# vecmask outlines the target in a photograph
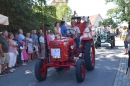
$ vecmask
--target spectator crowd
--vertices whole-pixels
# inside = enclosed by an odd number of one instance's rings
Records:
[[[43,43],[44,45],[44,36],[42,31],[40,29],[40,32],[37,36],[36,31],[37,30],[32,30],[32,32],[31,33],[27,33],[26,36],[26,38],[23,34],[23,30],[21,29],[19,29],[19,32],[14,34],[5,30],[3,31],[2,32],[0,38],[0,75],[4,75],[6,73],[11,72],[11,73],[15,71],[15,67],[18,66],[19,66],[20,62],[22,62],[22,65],[26,65],[28,61],[29,62],[30,62],[35,59],[34,58],[35,52],[37,56],[37,58],[41,57],[43,56],[39,56],[39,49],[38,49],[40,45],[40,43]],[[39,34],[39,38],[38,36]]]
[[[19,31],[14,33],[14,34],[5,30],[3,30],[0,34],[0,75],[5,75],[7,73],[11,72],[11,73],[15,72],[16,69],[14,68],[20,66],[21,62],[23,66],[24,65],[27,65],[27,63],[33,61],[35,57],[38,57],[38,59],[46,57],[45,56],[45,46],[44,33],[41,29],[37,35],[37,30],[33,30],[29,33],[26,33],[26,37],[23,33],[23,30],[21,29],[19,29]],[[63,28],[62,33],[63,31],[65,35],[65,30],[67,30],[66,25],[65,27],[65,23],[63,20],[61,23],[61,26],[59,22],[56,22],[54,26],[55,26],[54,29],[56,35],[61,35],[61,28]],[[55,36],[51,30],[48,30],[46,33],[47,40],[47,44],[49,44],[49,42],[55,39]]]

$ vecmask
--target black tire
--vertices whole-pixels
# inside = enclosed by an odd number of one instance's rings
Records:
[[[99,47],[101,47],[101,43],[96,45]]]
[[[113,47],[115,47],[115,36],[113,36]]]
[[[95,43],[95,48],[97,49],[98,48],[97,43],[96,41]]]
[[[90,54],[90,51],[92,40],[88,40],[90,41],[83,41],[85,42],[84,45],[84,55],[85,65],[87,70],[90,71],[94,69],[94,65],[92,65]]]
[[[111,44],[111,48],[113,48],[113,41]]]
[[[101,47],[101,41],[100,36],[98,36],[97,41],[97,47]]]
[[[113,40],[113,47],[115,47],[115,36],[111,36],[111,40]]]
[[[41,73],[41,67],[43,65],[44,61],[45,60],[38,60],[35,65],[35,75],[38,81],[42,81],[46,79],[47,75],[47,68],[42,70],[43,71],[45,72],[44,77]]]
[[[85,77],[85,63],[83,59],[78,59],[76,63],[76,78],[78,82],[83,82]],[[84,66],[83,70],[84,72],[82,75],[82,64]]]

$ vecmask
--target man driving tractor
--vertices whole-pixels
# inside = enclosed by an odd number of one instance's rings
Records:
[[[78,49],[80,45],[79,46],[80,42],[80,33],[81,33],[79,28],[76,26],[75,27],[75,22],[73,21],[71,21],[71,28],[69,28],[73,30],[70,30],[71,34],[75,35],[76,48]],[[69,34],[67,31],[67,36]]]

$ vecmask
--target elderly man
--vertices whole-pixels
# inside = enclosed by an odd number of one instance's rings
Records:
[[[5,69],[5,68],[7,65],[9,61],[9,57],[8,50],[9,46],[7,36],[8,38],[8,32],[4,30],[3,32],[2,30],[2,35],[0,37],[0,75],[4,75]],[[1,67],[2,65],[2,69]]]
[[[25,36],[23,34],[23,30],[21,29],[19,29],[18,41],[19,43],[23,41],[25,41]]]
[[[42,30],[40,30],[38,36],[38,38],[40,38],[42,34]]]
[[[34,32],[31,38],[33,39],[34,47],[34,53],[35,51],[39,59],[39,52],[38,54],[39,49],[38,48],[39,44],[38,41],[38,37],[36,33],[36,30],[34,30]]]
[[[76,48],[79,49],[80,43],[80,30],[76,25],[75,27],[75,22],[73,20],[71,23],[71,28],[69,28],[73,30],[70,30],[70,31],[73,35],[75,35]],[[67,31],[68,35],[69,33],[68,34],[69,31]]]

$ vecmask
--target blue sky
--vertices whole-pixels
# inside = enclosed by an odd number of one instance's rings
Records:
[[[69,0],[69,3],[68,4],[73,11],[76,10],[76,12],[77,12],[79,16],[83,16],[83,15],[87,16],[96,15],[94,14],[99,14],[100,13],[103,18],[107,18],[106,14],[108,9],[115,7],[116,6],[112,3],[105,4],[105,0]]]

